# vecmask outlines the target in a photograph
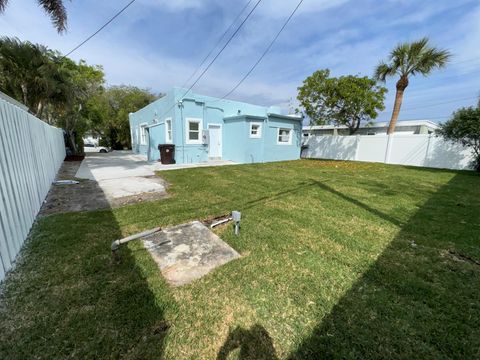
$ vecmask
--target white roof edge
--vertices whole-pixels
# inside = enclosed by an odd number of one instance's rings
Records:
[[[438,124],[429,120],[406,120],[402,121],[398,121],[396,125],[397,128],[407,126],[415,126],[426,125],[432,128],[436,129],[440,126]],[[328,125],[312,125],[314,126],[306,125],[308,126],[303,126],[303,130],[322,130],[335,129],[333,128],[340,129],[347,129],[347,126],[341,125],[342,126]],[[389,122],[377,122],[373,123],[369,126],[362,125],[360,128],[370,128],[387,127]]]

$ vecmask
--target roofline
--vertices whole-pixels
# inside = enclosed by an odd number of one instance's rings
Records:
[[[255,115],[241,114],[243,115],[238,115],[226,117],[223,118],[224,121],[227,121],[240,119],[244,119],[248,118],[256,120],[261,120],[263,121],[267,118],[265,117]]]
[[[397,122],[396,127],[415,126],[427,125],[435,129],[439,128],[438,124],[429,120],[405,120]],[[302,130],[318,130],[341,129],[348,129],[348,127],[344,125],[338,125],[340,126],[334,125],[306,125],[308,126],[303,126]],[[360,128],[369,129],[379,128],[383,128],[388,127],[388,121],[386,122],[381,122],[373,123],[369,126],[365,125],[361,125]]]
[[[268,116],[275,117],[288,120],[295,120],[303,122],[304,117],[303,116],[289,115],[276,114],[272,113],[267,113]]]

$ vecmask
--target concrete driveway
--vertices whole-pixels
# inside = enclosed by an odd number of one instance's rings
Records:
[[[90,153],[86,156],[76,174],[77,178],[93,180],[96,181],[105,194],[105,197],[114,199],[148,193],[165,193],[165,184],[163,180],[155,176],[154,171],[154,164],[146,162],[143,157],[132,153],[128,151],[115,151],[110,153]]]

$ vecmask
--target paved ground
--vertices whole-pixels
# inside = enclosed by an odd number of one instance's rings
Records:
[[[163,275],[169,283],[175,286],[183,285],[203,276],[215,268],[224,264],[232,260],[241,257],[238,253],[200,222],[196,221],[190,223],[180,225],[166,229],[143,240],[145,245],[160,268]]]
[[[78,180],[80,184],[70,185],[52,185],[51,189],[40,212],[41,216],[64,212],[77,211],[87,211],[108,208],[112,208],[143,201],[157,200],[167,196],[166,189],[167,184],[159,177],[155,175],[155,171],[160,171],[203,166],[220,166],[234,163],[226,161],[215,161],[198,164],[172,165],[163,165],[157,162],[147,162],[143,156],[133,154],[129,151],[115,151],[111,153],[88,153],[84,161],[64,162],[57,176],[57,180],[66,180],[73,179]]]
[[[80,183],[72,185],[52,185],[48,194],[40,211],[40,216],[45,216],[58,213],[81,211],[87,211],[110,208],[114,208],[130,204],[146,201],[158,200],[167,196],[164,192],[155,192],[139,193],[132,195],[128,191],[122,194],[126,195],[115,198],[108,198],[103,190],[111,186],[115,186],[115,179],[109,180],[104,180],[103,188],[94,180],[76,178],[75,176],[81,165],[81,161],[66,161],[62,165],[56,178],[58,180],[76,180]],[[123,190],[118,188],[117,192],[121,195]],[[156,181],[162,181],[158,177]]]
[[[88,154],[77,172],[76,177],[82,179],[87,179],[96,181],[108,199],[114,199],[148,193],[157,193],[166,195],[164,181],[155,175],[152,164],[145,161],[141,156],[135,155],[127,151],[115,151],[111,153],[92,153]]]
[[[216,166],[235,165],[236,163],[231,161],[225,160],[211,160],[211,161],[193,164],[180,164],[164,165],[160,163],[156,162],[157,163],[152,163],[152,168],[156,171],[164,171],[180,169],[189,168],[201,167]]]

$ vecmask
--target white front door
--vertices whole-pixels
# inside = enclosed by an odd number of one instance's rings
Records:
[[[208,125],[209,135],[209,157],[212,158],[221,158],[222,156],[222,130],[221,125],[216,125],[210,124]]]

